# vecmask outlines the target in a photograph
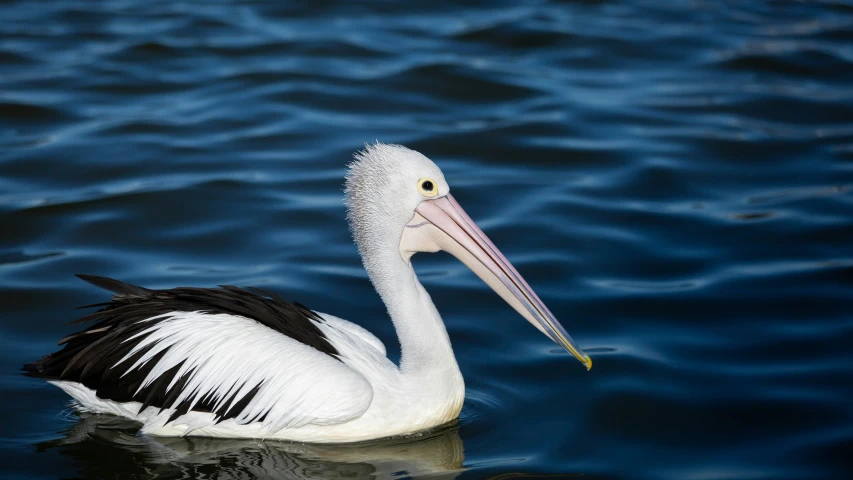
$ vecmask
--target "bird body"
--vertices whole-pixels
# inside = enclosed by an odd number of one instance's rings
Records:
[[[458,416],[464,400],[464,382],[456,364],[448,364],[446,370],[438,370],[414,377],[402,374],[394,363],[385,357],[384,347],[378,339],[354,324],[330,315],[318,314],[323,319],[320,327],[338,349],[342,363],[286,337],[276,338],[282,357],[267,364],[270,399],[259,399],[258,410],[270,409],[266,419],[245,422],[246,418],[219,419],[215,413],[190,410],[177,421],[168,421],[176,409],[142,408],[142,402],[118,402],[97,397],[96,390],[74,381],[50,381],[76,400],[85,411],[118,415],[143,423],[142,433],[164,436],[185,436],[264,438],[316,443],[357,441],[405,434],[428,429],[450,422]],[[240,333],[220,348],[234,348],[227,343],[246,343],[253,337],[269,337],[262,327],[245,318],[193,313],[175,317],[173,328],[196,334],[196,329],[211,328],[218,334],[228,334],[232,328]],[[227,382],[228,374],[238,376],[241,368],[247,368],[260,377],[263,371],[252,363],[233,358],[231,366],[221,368],[221,375],[201,370],[198,374],[204,380],[217,382],[221,390],[220,377]],[[281,374],[298,369],[303,372],[292,380]],[[294,413],[309,411],[319,403],[323,405],[300,419]],[[287,406],[302,403],[303,409],[288,408],[277,411],[276,406]],[[276,388],[291,389],[297,398],[280,393]],[[272,345],[265,345],[264,351],[274,353]],[[253,361],[259,358],[243,355]]]
[[[350,442],[412,433],[445,424],[459,416],[466,391],[443,320],[411,267],[412,254],[447,250],[471,268],[526,319],[588,366],[592,364],[515,270],[454,201],[441,171],[426,157],[400,146],[376,144],[357,154],[347,176],[346,191],[349,223],[368,275],[387,308],[402,347],[399,366],[388,359],[382,342],[359,325],[282,300],[276,294],[234,287],[151,290],[103,277],[83,275],[83,279],[115,293],[111,300],[77,322],[92,322],[89,328],[61,339],[63,349],[23,367],[28,375],[48,380],[74,398],[81,410],[124,416],[142,422],[142,432],[154,435],[265,438],[321,443]]]

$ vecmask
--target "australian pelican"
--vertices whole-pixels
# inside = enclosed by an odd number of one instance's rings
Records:
[[[444,250],[462,261],[528,321],[590,369],[591,362],[511,264],[455,201],[440,169],[425,156],[401,146],[376,143],[357,153],[347,173],[345,193],[350,227],[370,279],[386,306],[402,347],[399,366],[387,359],[385,347],[375,336],[354,323],[283,300],[271,293],[234,287],[151,290],[103,277],[80,275],[82,279],[115,293],[111,300],[78,322],[92,322],[88,328],[59,340],[64,348],[24,367],[29,375],[47,380],[72,396],[81,410],[123,416],[143,423],[143,433],[166,436],[252,437],[323,443],[359,441],[410,433],[444,424],[458,417],[464,400],[464,384],[443,322],[428,293],[419,282],[409,259],[416,253]]]

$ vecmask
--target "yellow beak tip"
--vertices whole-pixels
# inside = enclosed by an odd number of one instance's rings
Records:
[[[587,371],[590,371],[592,367],[592,361],[591,357],[587,356],[586,359],[587,360],[585,364]]]

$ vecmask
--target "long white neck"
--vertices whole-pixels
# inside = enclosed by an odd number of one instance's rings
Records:
[[[389,254],[364,259],[375,288],[382,298],[393,322],[401,345],[400,371],[405,375],[416,375],[441,371],[458,372],[458,367],[445,326],[429,295],[419,281],[410,262],[404,260],[398,253]]]
[[[465,393],[464,381],[456,361],[445,326],[429,295],[418,280],[410,262],[402,259],[398,252],[393,255],[365,258],[372,282],[385,303],[396,330],[401,346],[398,393],[392,397],[407,414],[400,417],[407,430],[429,428],[442,424],[458,417],[464,401]]]

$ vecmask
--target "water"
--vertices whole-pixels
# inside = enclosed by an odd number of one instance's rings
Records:
[[[0,472],[7,478],[133,478],[378,477],[434,474],[466,478],[585,474],[586,478],[701,479],[846,478],[853,469],[853,314],[853,32],[853,5],[845,2],[656,2],[614,1],[480,6],[434,2],[415,5],[314,3],[314,8],[252,2],[121,1],[6,2],[0,9],[0,380]],[[255,441],[160,439],[136,435],[136,424],[109,417],[82,417],[68,410],[68,397],[51,385],[19,375],[19,366],[53,350],[79,306],[103,301],[106,294],[72,277],[75,272],[106,275],[151,287],[230,284],[261,287],[368,327],[399,357],[394,332],[360,264],[345,225],[341,188],[344,167],[354,150],[377,139],[417,148],[441,165],[457,199],[510,259],[596,363],[590,373],[511,310],[471,273],[446,253],[416,257],[417,271],[445,318],[467,386],[467,401],[457,425],[425,436],[350,447],[318,447]]]

